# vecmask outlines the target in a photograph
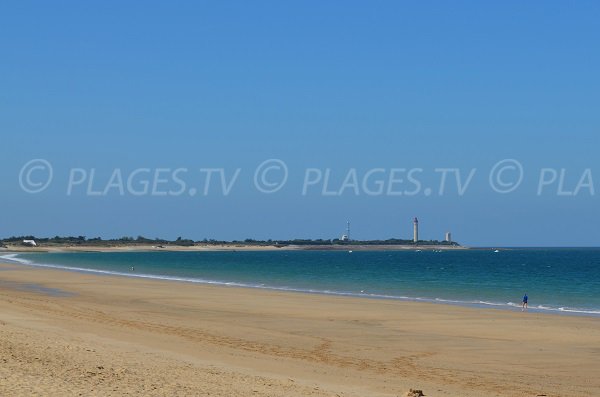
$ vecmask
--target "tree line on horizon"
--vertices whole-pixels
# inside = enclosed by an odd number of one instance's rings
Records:
[[[31,236],[13,236],[8,238],[0,239],[1,245],[11,244],[15,245],[22,244],[24,240],[34,240],[37,244],[50,245],[93,245],[102,246],[125,245],[147,245],[149,244],[158,246],[165,245],[177,246],[210,245],[224,245],[228,244],[245,245],[272,246],[307,245],[327,246],[338,245],[416,245],[412,240],[400,239],[372,240],[355,240],[345,241],[338,239],[321,239],[259,240],[250,238],[243,240],[224,240],[206,239],[194,241],[195,240],[179,237],[174,240],[169,240],[157,238],[151,239],[140,235],[136,238],[127,236],[114,239],[102,239],[101,237],[89,238],[85,236],[57,236],[49,238],[40,238]],[[439,245],[458,246],[459,244],[455,242],[451,242],[434,240],[424,240],[417,243],[419,245]]]

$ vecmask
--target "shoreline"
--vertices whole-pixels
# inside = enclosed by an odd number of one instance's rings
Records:
[[[348,291],[322,290],[288,287],[233,281],[224,281],[147,273],[135,273],[51,264],[35,263],[28,260],[24,261],[16,258],[4,258],[0,256],[0,264],[3,259],[9,264],[13,263],[19,266],[26,266],[38,268],[103,276],[153,280],[170,283],[179,283],[223,287],[230,287],[254,290],[262,290],[287,293],[355,298],[375,300],[422,303],[478,309],[488,309],[512,312],[520,312],[521,305],[510,302],[493,302],[476,299],[472,300],[462,300],[434,297],[400,296],[372,293],[360,293]],[[576,308],[561,306],[550,306],[541,304],[537,306],[530,306],[526,312],[549,315],[587,317],[600,318],[600,310]],[[34,252],[0,252],[0,255],[16,255]],[[74,253],[79,252],[84,253],[90,251],[59,251],[55,253]],[[130,252],[151,252],[149,251],[126,251]],[[99,251],[109,253],[114,251]]]
[[[450,251],[457,250],[467,250],[472,248],[460,246],[436,245],[423,245],[419,246],[405,245],[291,245],[284,246],[268,245],[250,245],[236,244],[218,245],[202,244],[191,246],[161,246],[138,244],[130,245],[106,246],[82,245],[73,246],[67,245],[42,245],[35,247],[30,247],[19,245],[8,245],[4,248],[0,248],[0,252],[19,252],[23,253],[36,252],[148,252],[207,252],[230,251],[312,251],[316,250],[329,251],[417,251],[446,250]]]
[[[569,395],[592,396],[600,393],[600,382],[595,378],[596,349],[600,342],[600,322],[598,318],[489,310],[434,304],[319,295],[184,283],[175,284],[164,281],[88,274],[7,264],[0,266],[0,326],[4,347],[21,359],[7,362],[12,371],[0,388],[11,395],[26,395],[26,374],[35,373],[38,394],[51,394],[56,382],[88,395],[91,389],[102,395],[115,394],[160,395],[179,392],[188,395],[211,391],[211,395],[362,396],[397,396],[412,388],[422,389],[429,396],[473,396]]]

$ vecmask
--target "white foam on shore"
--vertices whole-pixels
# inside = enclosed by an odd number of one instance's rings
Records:
[[[19,254],[13,253],[0,255],[0,259],[5,261],[33,267],[50,268],[70,271],[115,276],[121,276],[148,279],[193,283],[211,285],[262,289],[278,291],[305,293],[365,298],[398,300],[405,301],[446,304],[462,306],[493,307],[501,309],[516,308],[521,308],[521,304],[511,302],[503,303],[478,300],[456,300],[437,298],[415,297],[359,292],[361,293],[326,290],[320,290],[282,286],[271,286],[263,284],[254,284],[209,280],[197,278],[123,272],[49,264],[38,263],[19,257]],[[529,311],[548,312],[593,316],[600,316],[600,310],[595,310],[564,307],[554,307],[540,304],[536,306],[530,306]]]
[[[0,255],[0,259],[5,260],[11,262],[16,262],[22,264],[28,265],[32,265],[33,263],[34,262],[21,258],[18,257],[19,254],[13,253],[10,254]]]

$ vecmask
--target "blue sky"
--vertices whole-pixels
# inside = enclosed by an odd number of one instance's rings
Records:
[[[597,156],[600,127],[600,51],[600,7],[594,2],[575,2],[506,2],[495,4],[475,2],[184,2],[176,5],[160,2],[104,2],[4,2],[0,7],[0,115],[2,203],[1,237],[20,234],[55,235],[178,237],[229,239],[258,238],[338,238],[350,219],[354,238],[410,237],[412,216],[420,216],[422,238],[439,239],[447,230],[466,245],[599,245],[600,161]],[[420,168],[421,188],[416,196],[370,195],[349,188],[336,196],[322,195],[322,183],[301,195],[307,168],[330,169],[332,189],[337,191],[351,168],[361,177],[374,168],[382,168],[386,177],[394,168]],[[66,194],[72,168],[95,171],[94,189],[103,191],[116,167],[127,177],[136,169],[185,169],[186,194],[165,196],[122,194],[115,188],[102,195],[88,195],[85,182]],[[252,183],[256,167],[267,159],[282,159],[290,172],[286,185],[272,195],[259,192]],[[517,159],[524,169],[522,184],[511,193],[501,194],[490,188],[488,176],[496,163],[505,159]],[[22,167],[32,159],[44,159],[52,165],[53,178],[47,189],[38,193],[25,193],[18,180]],[[239,177],[228,196],[214,186],[206,196],[187,194],[188,188],[202,189],[201,168],[221,168],[229,178],[239,167]],[[596,190],[582,187],[576,195],[558,194],[558,181],[537,194],[541,168],[565,169],[563,192],[572,191],[588,168]],[[473,168],[476,172],[464,196],[452,189],[439,195],[436,168],[459,168],[463,180]],[[41,180],[45,175],[33,172],[32,179]]]

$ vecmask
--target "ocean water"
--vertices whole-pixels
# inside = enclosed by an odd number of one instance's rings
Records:
[[[528,293],[530,310],[538,311],[600,316],[600,249],[518,249],[497,251],[475,250],[434,252],[430,251],[311,251],[225,252],[143,252],[7,254],[0,256],[0,260],[20,263],[24,265],[56,267],[80,271],[191,282],[329,294],[408,300],[519,310],[523,294]]]

